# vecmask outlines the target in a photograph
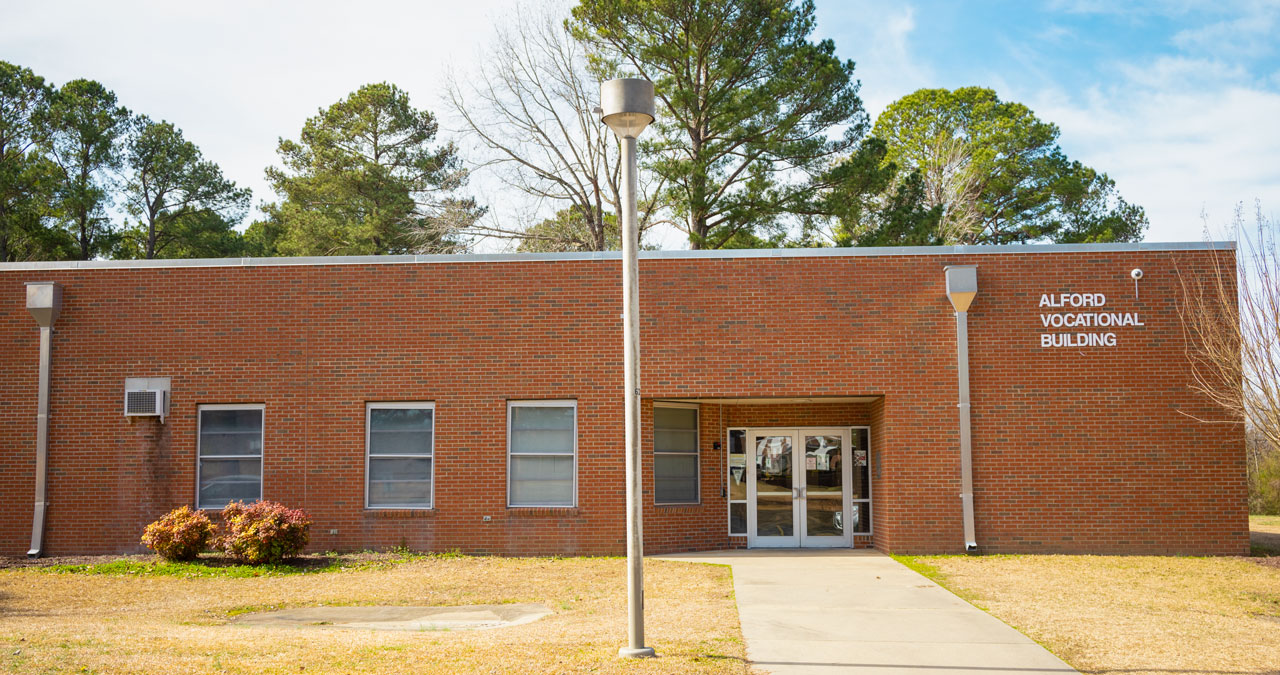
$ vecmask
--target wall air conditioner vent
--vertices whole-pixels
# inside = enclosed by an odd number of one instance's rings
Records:
[[[133,417],[146,416],[159,417],[162,424],[169,411],[169,378],[127,378],[125,386],[124,413],[125,417]]]
[[[133,416],[156,416],[161,414],[163,408],[164,390],[135,390],[126,392],[125,414]]]

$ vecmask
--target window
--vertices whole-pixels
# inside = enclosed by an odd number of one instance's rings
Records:
[[[512,507],[571,507],[575,505],[576,487],[576,401],[525,401],[509,403],[508,412],[508,504]]]
[[[367,455],[366,476],[366,508],[431,508],[433,503],[434,404],[430,403],[369,403],[366,407],[366,451]]]
[[[746,429],[730,429],[728,433],[728,471],[729,527],[729,534],[747,536],[747,532]]]
[[[870,440],[869,435],[869,427],[855,427],[851,429],[853,470],[851,523],[848,529],[854,535],[872,535],[871,522]]]
[[[698,409],[696,404],[661,403],[654,406],[654,491],[656,504],[695,504],[699,502],[698,480],[699,458]]]
[[[262,498],[263,419],[264,407],[260,405],[204,405],[198,409],[198,426],[197,507],[203,509],[220,509],[232,501],[252,502]]]

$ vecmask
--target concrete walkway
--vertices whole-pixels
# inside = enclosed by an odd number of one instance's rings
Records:
[[[654,556],[659,559],[732,565],[738,609],[749,658],[756,669],[779,675],[801,675],[843,673],[904,675],[908,673],[958,674],[1075,673],[1072,668],[1014,629],[881,553],[846,550],[732,551]]]

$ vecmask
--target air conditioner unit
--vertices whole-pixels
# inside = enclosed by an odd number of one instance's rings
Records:
[[[169,411],[169,378],[127,378],[125,384],[124,413],[125,417],[133,417],[146,416],[159,417],[162,424]]]

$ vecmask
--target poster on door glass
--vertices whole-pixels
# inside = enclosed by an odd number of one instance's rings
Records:
[[[867,450],[854,450],[854,456],[855,466],[859,467],[863,467],[867,466]]]

